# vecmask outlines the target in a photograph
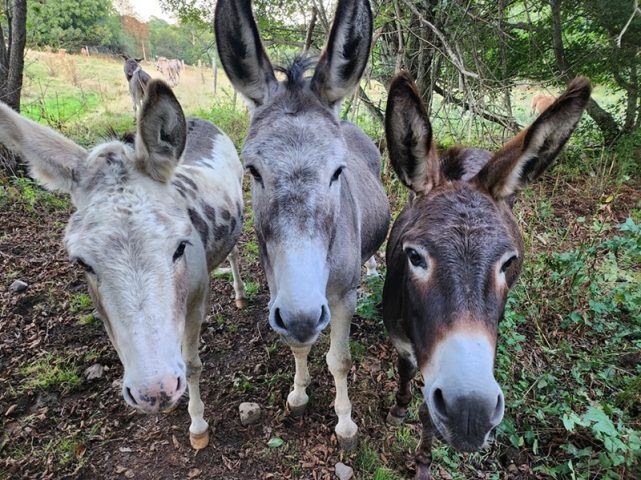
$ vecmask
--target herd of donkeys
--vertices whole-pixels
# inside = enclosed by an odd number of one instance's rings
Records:
[[[0,141],[28,161],[32,175],[46,187],[68,193],[75,208],[66,228],[65,243],[71,260],[85,269],[89,292],[124,368],[122,393],[126,403],[144,412],[157,412],[173,406],[188,388],[191,445],[198,450],[208,445],[208,428],[198,386],[202,367],[198,352],[200,327],[208,311],[210,272],[227,258],[231,262],[237,306],[246,304],[235,245],[243,228],[243,172],[250,173],[255,232],[270,294],[268,322],[294,354],[296,371],[287,403],[290,412],[302,413],[308,401],[308,353],[322,331],[329,326],[330,346],[325,359],[335,382],[336,435],[341,448],[353,449],[358,439],[346,382],[351,366],[348,338],[363,264],[375,270],[374,255],[387,238],[383,311],[384,323],[398,355],[398,392],[386,420],[393,425],[402,422],[412,397],[411,384],[418,369],[422,373],[421,438],[416,454],[416,479],[430,479],[431,445],[435,437],[464,452],[481,449],[504,415],[504,396],[494,376],[497,332],[508,294],[522,268],[524,244],[511,208],[517,193],[549,168],[572,133],[590,99],[590,81],[578,77],[529,126],[496,151],[458,147],[438,152],[426,111],[411,77],[400,71],[389,86],[385,128],[390,164],[411,195],[388,233],[390,209],[380,178],[380,154],[374,143],[356,125],[338,120],[341,101],[357,87],[369,57],[372,34],[372,14],[368,0],[339,0],[327,45],[316,62],[299,56],[277,76],[261,42],[249,0],[217,0],[215,30],[220,60],[234,87],[246,99],[251,119],[240,162],[234,143],[214,125],[201,119],[186,118],[170,87],[161,80],[148,79],[138,113],[136,138],[108,141],[89,150],[0,104]]]

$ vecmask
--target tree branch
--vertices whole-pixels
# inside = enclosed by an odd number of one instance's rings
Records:
[[[486,110],[477,110],[479,115],[484,119],[502,126],[515,133],[523,127],[514,120],[514,119],[507,116],[495,114]],[[454,104],[457,105],[465,110],[472,110],[471,106],[468,101],[460,99],[449,94],[441,87],[437,84],[434,84],[433,88],[435,92],[442,96],[445,99],[450,101]]]

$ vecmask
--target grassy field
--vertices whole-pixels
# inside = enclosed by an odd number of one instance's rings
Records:
[[[207,452],[194,456],[183,437],[187,419],[183,407],[167,418],[132,415],[111,383],[121,376],[121,368],[99,320],[95,319],[80,273],[69,267],[60,243],[70,207],[65,198],[45,192],[26,178],[0,177],[0,423],[0,478],[330,478],[334,464],[341,460],[354,468],[358,479],[392,480],[411,477],[412,453],[419,437],[418,390],[406,424],[398,428],[386,427],[383,418],[394,397],[395,357],[385,335],[379,311],[382,279],[368,280],[361,290],[351,345],[355,365],[350,380],[350,392],[361,437],[357,452],[341,453],[330,431],[335,419],[329,407],[334,392],[323,359],[326,337],[312,354],[312,407],[304,421],[287,417],[283,403],[293,378],[293,360],[266,323],[267,285],[260,270],[249,202],[240,247],[251,308],[235,313],[227,277],[213,278],[216,295],[203,336],[203,393],[216,434]],[[439,443],[435,447],[433,474],[436,479],[486,478],[641,479],[641,147],[632,141],[610,150],[593,147],[594,129],[585,119],[556,168],[522,194],[514,209],[527,246],[524,273],[511,295],[498,340],[497,378],[506,396],[506,414],[490,449],[476,454],[461,454]],[[112,128],[121,133],[135,127],[121,61],[31,51],[27,56],[23,113],[62,132],[88,147],[103,139]],[[240,146],[249,122],[243,105],[232,103],[233,92],[221,70],[217,95],[213,96],[211,72],[189,67],[175,91],[187,114],[214,120]],[[485,127],[468,128],[459,114],[459,122],[442,118],[435,122],[436,138],[450,142],[477,136]],[[255,431],[240,427],[235,415],[239,401],[259,401],[268,413]],[[534,89],[521,87],[512,95],[518,121],[529,122],[529,98]],[[383,179],[395,212],[401,208],[406,194],[386,168]],[[348,114],[378,141],[383,128],[369,118],[363,106]],[[110,367],[102,380],[89,382],[81,372],[97,361]],[[32,284],[25,297],[10,296],[6,288],[18,277]],[[594,96],[606,105],[617,101],[605,89],[597,88]],[[244,357],[238,358],[237,338],[249,339]],[[150,63],[142,65],[153,76],[159,76]],[[491,136],[476,141],[490,144]]]

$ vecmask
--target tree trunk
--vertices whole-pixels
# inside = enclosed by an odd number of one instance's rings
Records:
[[[552,24],[552,43],[558,70],[562,78],[567,82],[571,81],[575,76],[571,66],[567,62],[565,54],[562,36],[562,30],[560,0],[550,0]],[[605,144],[610,145],[616,142],[621,133],[619,127],[611,114],[602,108],[597,102],[590,98],[586,110],[599,127],[603,135]]]
[[[24,51],[26,39],[26,17],[27,11],[26,4],[26,0],[17,0],[13,1],[5,0],[5,14],[7,17],[7,23],[9,27],[8,38],[5,39],[4,32],[0,31],[0,41],[2,44],[2,54],[0,60],[0,99],[16,111],[20,112],[20,100],[22,84],[24,61]],[[8,49],[5,49],[4,44],[8,45]]]
[[[302,52],[307,53],[312,46],[313,36],[316,24],[318,11],[315,5],[314,7],[313,5],[310,22],[307,30],[304,48]]]
[[[628,96],[627,101],[625,117],[625,121],[623,129],[626,133],[632,132],[636,128],[635,122],[638,112],[637,112],[639,96],[639,85],[637,71],[637,66],[633,64],[629,68],[629,81],[625,87]]]
[[[24,53],[26,38],[26,19],[27,13],[26,0],[4,1],[4,12],[7,18],[8,32],[5,38],[5,32],[0,28],[0,100],[18,112],[20,111],[20,101],[23,77],[24,59]],[[19,158],[0,144],[0,167],[7,173],[13,175],[26,173],[25,165],[21,163]]]

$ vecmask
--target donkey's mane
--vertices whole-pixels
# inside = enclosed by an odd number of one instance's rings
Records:
[[[292,59],[287,61],[286,65],[280,65],[273,68],[277,71],[285,74],[287,82],[286,83],[288,90],[294,90],[301,89],[305,84],[305,73],[315,66],[317,60],[304,54],[298,54]]]
[[[113,126],[109,126],[106,133],[104,136],[105,141],[112,141],[116,140],[133,147],[135,144],[135,133],[131,132],[126,132],[121,134],[116,131]]]

